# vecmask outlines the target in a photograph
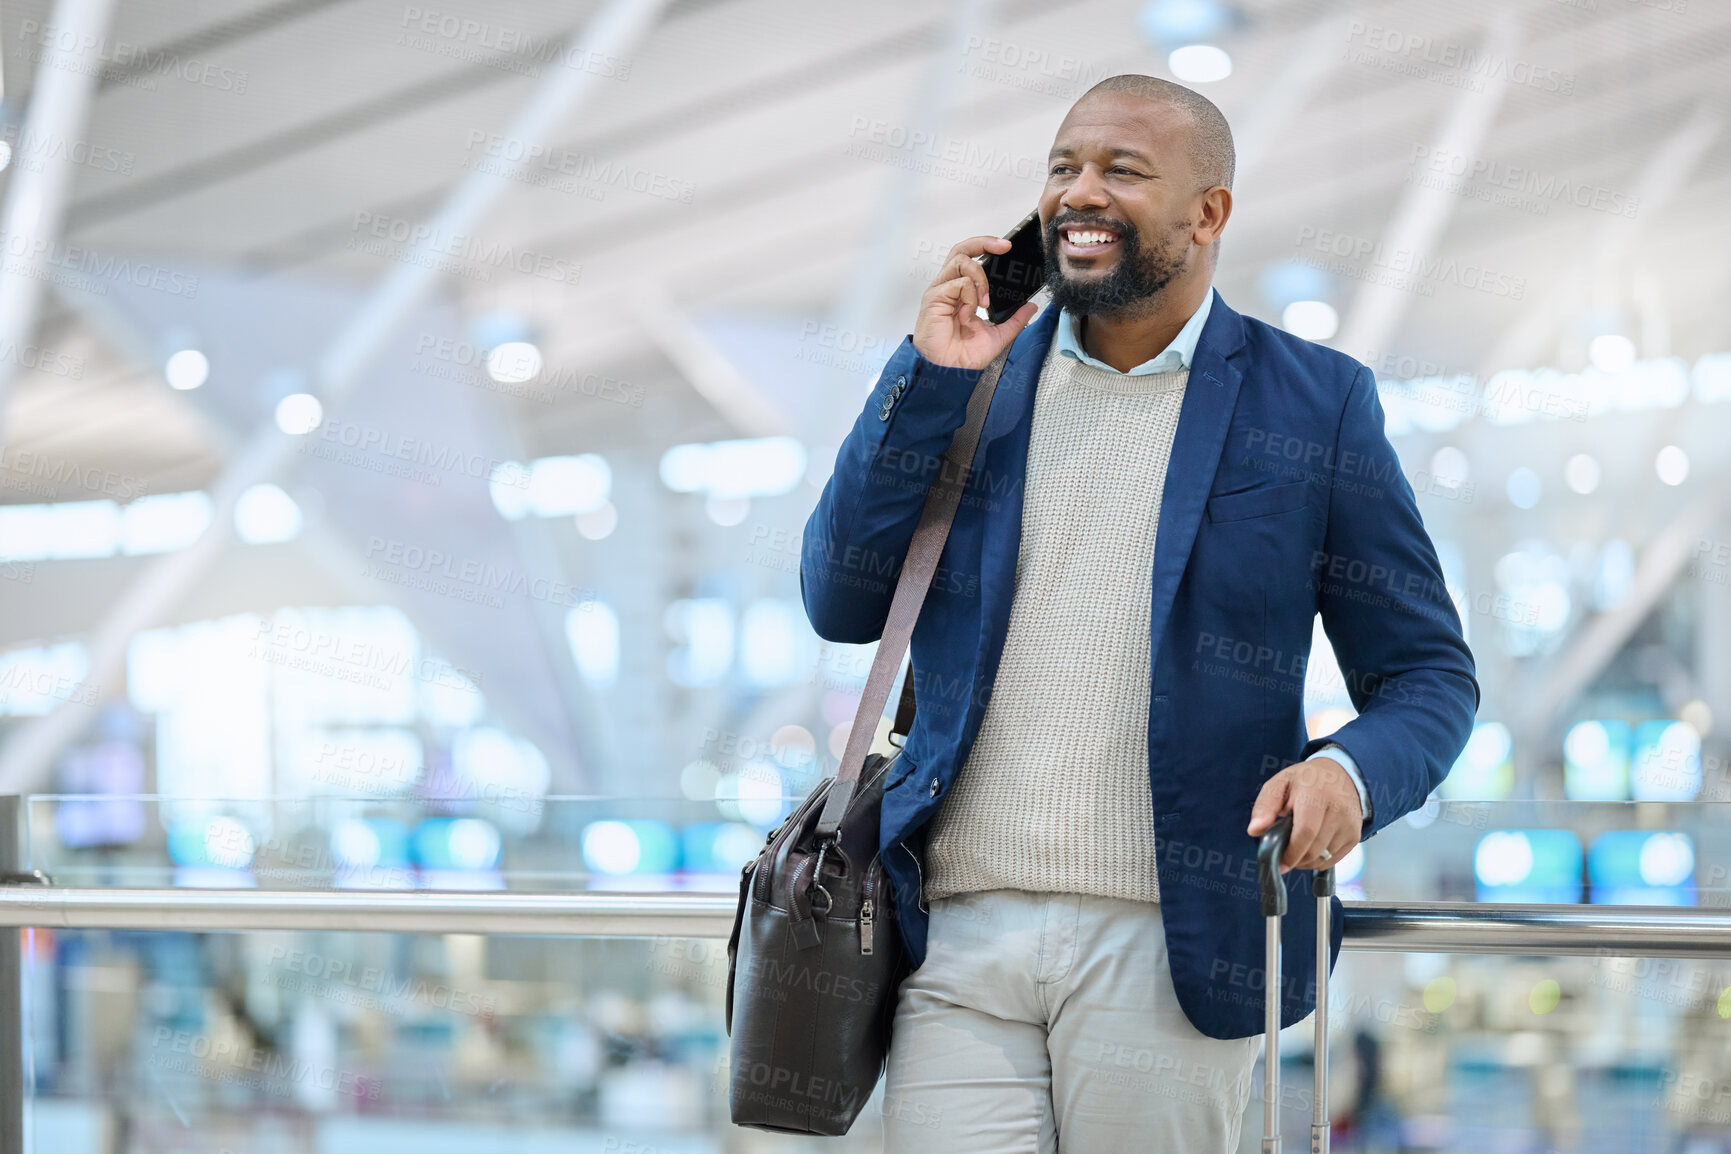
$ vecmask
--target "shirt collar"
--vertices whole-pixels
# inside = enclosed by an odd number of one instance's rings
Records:
[[[1181,329],[1170,344],[1156,356],[1132,368],[1122,375],[1141,375],[1189,369],[1210,310],[1214,293],[1211,286],[1201,305]],[[1055,336],[1058,352],[1096,368],[1115,373],[1120,372],[1104,362],[1090,356],[1083,350],[1080,342],[1076,316],[1064,308],[1060,314]]]

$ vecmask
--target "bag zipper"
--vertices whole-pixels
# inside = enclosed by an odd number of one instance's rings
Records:
[[[881,862],[874,858],[868,869],[864,881],[863,898],[859,914],[860,952],[863,956],[872,954],[874,946],[875,899],[881,872]]]

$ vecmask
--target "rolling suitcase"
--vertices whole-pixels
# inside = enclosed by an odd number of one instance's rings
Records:
[[[1278,867],[1290,837],[1292,817],[1286,814],[1262,836],[1258,851],[1258,872],[1261,906],[1266,928],[1265,961],[1265,1024],[1264,1133],[1261,1145],[1262,1154],[1279,1154],[1281,1149],[1279,1060],[1281,945],[1281,920],[1287,910],[1287,891]],[[1313,874],[1312,892],[1317,901],[1317,986],[1314,1016],[1315,1064],[1310,1147],[1311,1154],[1327,1154],[1330,1148],[1330,1127],[1327,1104],[1328,1046],[1327,1016],[1331,899],[1335,889],[1333,868]]]

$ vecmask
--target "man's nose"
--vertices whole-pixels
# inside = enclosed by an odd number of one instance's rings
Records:
[[[1097,170],[1091,165],[1084,167],[1076,179],[1064,192],[1060,199],[1060,206],[1066,209],[1102,208],[1111,203],[1104,182]]]

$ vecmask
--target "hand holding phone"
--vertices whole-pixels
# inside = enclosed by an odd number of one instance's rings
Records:
[[[1037,211],[1024,218],[1007,237],[976,236],[960,242],[951,249],[939,273],[923,295],[913,334],[914,347],[928,360],[936,364],[969,369],[983,369],[1031,321],[1038,308],[1028,301],[1044,281]],[[992,320],[981,319],[976,312],[983,305]]]

